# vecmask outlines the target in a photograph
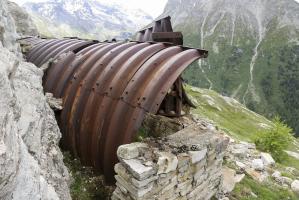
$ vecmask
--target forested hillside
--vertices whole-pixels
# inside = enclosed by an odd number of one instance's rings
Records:
[[[192,67],[187,70],[184,76],[188,83],[192,85],[215,90],[221,94],[235,98],[246,105],[252,110],[271,118],[278,114],[299,133],[299,125],[297,121],[299,118],[299,91],[299,70],[299,4],[293,0],[283,0],[279,1],[267,0],[263,1],[257,0],[244,2],[240,0],[220,0],[216,1],[212,0],[205,1],[201,0],[169,0],[163,15],[170,15],[176,31],[182,31],[184,35],[184,39],[185,45],[202,48],[209,50],[209,58],[198,63],[194,63]]]

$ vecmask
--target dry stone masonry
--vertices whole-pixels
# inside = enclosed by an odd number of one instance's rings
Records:
[[[111,200],[125,200],[176,199],[194,200],[209,199],[221,190],[222,178],[222,174],[221,170],[224,152],[229,140],[206,123],[199,123],[188,127],[170,136],[160,139],[147,139],[142,143],[134,143],[120,146],[117,153],[120,161],[115,167],[116,177],[116,187]]]

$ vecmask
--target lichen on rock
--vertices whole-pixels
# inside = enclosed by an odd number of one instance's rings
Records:
[[[12,16],[9,12],[8,6],[6,0],[1,0],[0,3],[0,43],[2,43],[2,46],[15,53],[19,53],[20,52],[20,48],[18,44],[16,43],[16,39],[18,36],[16,32],[16,28],[13,17]]]
[[[16,30],[20,37],[21,36],[35,36],[39,35],[37,28],[33,21],[30,17],[28,13],[22,8],[17,5],[16,3],[12,2],[8,2],[7,1],[8,9],[14,21],[16,26]]]
[[[67,170],[63,163],[63,158],[58,145],[61,135],[55,119],[54,114],[47,102],[43,93],[42,82],[42,71],[32,64],[20,61],[14,54],[3,48],[0,48],[0,89],[1,93],[0,98],[0,178],[0,199],[70,199],[68,186],[69,175]]]
[[[61,135],[53,112],[48,104],[42,88],[42,81],[43,71],[32,64],[23,62],[20,51],[20,47],[16,41],[18,36],[16,29],[15,22],[23,24],[25,29],[27,27],[25,18],[20,21],[14,20],[12,16],[14,15],[9,8],[7,0],[1,0],[0,3],[0,101],[0,199],[7,200],[15,199],[32,200],[49,199],[53,200],[58,199],[71,199],[69,191],[69,174],[63,162],[63,157],[58,145]],[[25,34],[27,30],[23,30]]]

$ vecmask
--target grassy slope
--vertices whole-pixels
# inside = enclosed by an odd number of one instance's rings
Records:
[[[188,93],[197,106],[197,108],[190,111],[194,114],[212,121],[217,127],[233,137],[237,139],[252,142],[259,130],[264,129],[273,125],[273,123],[264,117],[249,110],[237,101],[233,99],[223,96],[211,90],[201,89],[187,85],[185,87]],[[290,191],[269,183],[261,184],[246,176],[246,177],[241,183],[237,184],[235,190],[231,193],[230,199],[235,200],[248,200],[252,199],[269,200],[291,199],[292,200],[299,199],[295,194]],[[284,169],[287,166],[294,167],[299,171],[299,160],[288,156],[287,159],[281,163],[277,163],[276,168],[280,170]],[[298,151],[298,147],[296,145],[297,141],[294,137],[294,142],[289,148],[289,150]],[[252,193],[256,194],[258,198],[253,197]],[[290,177],[294,179],[296,177]]]
[[[189,85],[185,85],[187,92],[191,97],[192,99],[196,101],[197,108],[192,110],[191,113],[207,119],[211,121],[219,128],[236,139],[250,142],[254,142],[253,141],[259,131],[269,127],[274,126],[272,122],[263,116],[249,110],[245,106],[234,99],[220,95],[220,94],[212,90],[198,88]],[[294,138],[292,145],[287,150],[294,151],[299,151],[298,143],[299,145],[299,140]],[[298,170],[299,168],[299,162],[298,164]]]
[[[272,184],[261,184],[248,177],[245,177],[242,181],[241,183],[237,184],[233,192],[230,196],[230,200],[288,200],[295,200],[299,198],[293,193],[288,190],[282,188]],[[258,196],[257,197],[253,197],[252,192],[253,193]]]
[[[192,113],[213,121],[216,126],[223,130],[228,134],[240,140],[253,141],[256,133],[260,130],[273,125],[271,121],[262,116],[255,113],[249,110],[237,101],[231,98],[220,95],[218,93],[211,90],[201,89],[187,85],[186,87],[188,94],[189,94],[196,99],[197,108],[192,110]]]

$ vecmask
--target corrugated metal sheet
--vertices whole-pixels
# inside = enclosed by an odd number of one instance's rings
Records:
[[[40,67],[51,58],[56,59],[60,54],[65,53],[71,51],[76,51],[91,45],[95,43],[95,41],[82,40],[74,39],[48,39],[50,40],[45,40],[39,43],[33,47],[31,51],[30,50],[26,56],[27,61],[34,63],[36,66]]]
[[[146,113],[157,113],[163,100],[172,86],[186,67],[196,60],[207,56],[208,51],[188,48],[167,43],[139,42],[125,42],[101,43],[76,39],[50,39],[37,43],[27,55],[27,60],[40,66],[51,58],[56,58],[46,72],[43,81],[45,91],[53,93],[55,97],[63,98],[63,110],[57,114],[58,123],[63,134],[62,143],[65,148],[72,151],[75,155],[79,156],[83,164],[93,166],[104,174],[107,180],[112,182],[114,173],[113,166],[117,162],[116,151],[119,145],[132,142],[136,136]]]
[[[34,46],[35,45],[43,41],[44,41],[44,40],[38,37],[34,37],[28,36],[30,37],[26,37],[18,39],[19,42],[21,42],[21,44],[26,44],[26,43]]]

